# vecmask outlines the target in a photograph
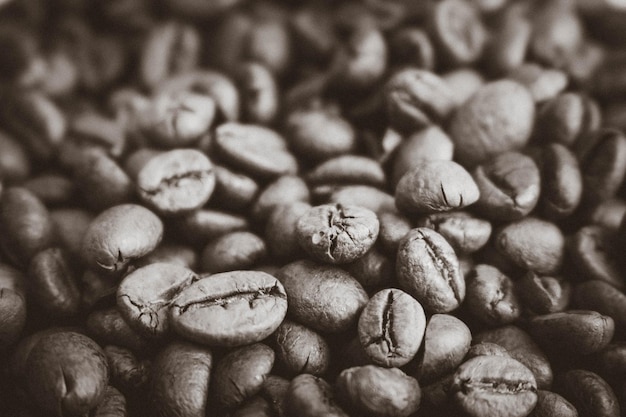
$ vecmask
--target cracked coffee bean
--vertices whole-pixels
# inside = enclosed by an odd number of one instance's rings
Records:
[[[480,417],[523,417],[528,415],[537,404],[537,384],[531,371],[519,362],[511,358],[492,356],[478,356],[467,361],[458,368],[454,376],[450,391],[454,402],[462,411],[471,416]]]
[[[169,307],[169,317],[173,330],[182,337],[203,344],[218,346],[239,346],[262,340],[275,331],[283,320],[287,312],[287,295],[282,283],[269,274],[259,271],[233,271],[208,276],[194,282],[182,290],[175,298]]]
[[[152,157],[141,170],[138,175],[137,184],[139,194],[143,201],[150,205],[163,215],[173,215],[192,211],[201,207],[208,201],[215,187],[216,182],[212,164],[208,158],[199,151],[191,149],[177,149]]]
[[[95,270],[105,272],[120,272],[126,269],[128,263],[134,259],[139,258],[149,253],[161,242],[163,235],[163,222],[153,212],[141,206],[133,204],[125,204],[112,207],[102,212],[91,222],[84,235],[81,254],[87,265]]]
[[[416,354],[421,344],[426,324],[426,320],[423,308],[413,297],[403,291],[396,289],[385,289],[372,296],[361,313],[358,323],[359,340],[368,357],[376,364],[387,367],[400,367],[410,362]]]
[[[117,290],[117,304],[121,314],[129,325],[137,332],[148,337],[163,337],[170,331],[171,321],[169,314],[169,308],[173,305],[178,294],[200,279],[193,271],[181,266],[164,263],[154,263],[129,273],[120,284]]]
[[[276,351],[277,361],[290,375],[297,375],[302,373],[306,373],[319,376],[325,374],[329,366],[331,358],[331,351],[329,346],[325,339],[318,333],[296,322],[286,319],[282,323],[273,335],[273,339]]]
[[[356,206],[334,205],[325,205],[313,207],[300,217],[296,226],[296,232],[299,244],[308,254],[318,261],[333,264],[343,264],[351,262],[363,256],[373,245],[378,237],[379,223],[377,216],[370,210]]]
[[[521,314],[521,306],[516,294],[513,281],[499,270],[491,265],[483,264],[479,264],[471,271],[467,277],[466,302],[465,304],[469,312],[485,324],[492,326],[507,324],[513,322],[519,318]]]
[[[441,235],[431,229],[425,228],[416,228],[409,232],[400,243],[396,263],[396,270],[398,282],[402,288],[417,299],[428,313],[445,313],[454,310],[462,303],[466,293],[465,281],[461,273],[458,259],[453,249]]]

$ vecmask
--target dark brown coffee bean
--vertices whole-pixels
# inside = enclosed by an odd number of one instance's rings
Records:
[[[386,179],[385,174],[380,164],[376,161],[372,159],[355,155],[344,155],[327,160],[318,165],[311,171],[306,176],[307,183],[314,185],[334,183],[332,184],[359,184],[383,187],[386,183]]]
[[[605,379],[615,388],[615,381],[623,381],[626,374],[626,342],[621,341],[611,343],[601,350],[591,355],[589,359],[590,369]]]
[[[275,356],[274,351],[266,345],[259,343],[255,343],[232,351],[219,361],[212,375],[212,394],[219,405],[227,409],[237,406],[260,391],[265,380],[272,368]]]
[[[563,145],[555,143],[542,149],[541,161],[540,165],[542,185],[539,204],[543,215],[549,219],[560,219],[572,214],[577,207],[581,200],[583,188],[582,176],[578,162],[574,154],[567,148]]]
[[[380,224],[378,241],[384,250],[389,255],[395,255],[400,242],[405,235],[411,231],[412,227],[411,222],[403,215],[397,212],[391,211],[378,213],[379,223]]]
[[[239,346],[262,340],[275,331],[287,314],[287,295],[281,283],[271,275],[258,271],[231,271],[206,277],[195,282],[180,292],[173,301],[169,313],[169,318],[175,332],[188,339],[204,344],[222,346]]]
[[[491,356],[510,357],[508,351],[503,347],[495,343],[487,342],[480,342],[472,346],[471,346],[465,357],[466,361],[475,357],[480,356]]]
[[[322,375],[326,372],[330,362],[331,354],[330,347],[322,336],[314,331],[302,325],[290,320],[285,320],[278,328],[274,334],[273,338],[276,349],[277,361],[289,374],[296,375],[303,373],[315,375]]]
[[[344,206],[338,205],[324,205],[311,208],[299,219],[296,228],[296,234],[300,245],[310,256],[319,261],[334,264],[349,263],[363,256],[373,245],[377,238],[379,230],[379,223],[376,215],[372,211],[356,206]]]
[[[393,195],[372,186],[359,185],[340,187],[332,191],[328,197],[324,202],[330,204],[346,206],[359,206],[364,209],[377,213],[388,211],[396,211],[395,201]],[[313,189],[312,194],[316,193]]]
[[[85,210],[80,209],[62,208],[51,210],[50,215],[54,224],[60,244],[73,255],[79,255],[81,251],[84,234],[90,224],[93,220],[93,215]]]
[[[521,363],[511,358],[492,356],[478,356],[467,361],[457,369],[450,389],[454,402],[467,414],[473,416],[517,416],[522,417],[528,415],[537,404],[537,384],[531,371]]]
[[[282,175],[295,174],[299,168],[296,160],[288,150],[285,140],[277,133],[265,127],[254,125],[247,125],[235,123],[226,123],[219,126],[216,130],[214,142],[218,154],[235,167],[254,176],[265,178],[272,178]]]
[[[289,315],[300,323],[319,331],[331,333],[337,333],[346,331],[356,323],[361,312],[368,300],[367,294],[359,282],[344,270],[332,266],[319,264],[306,260],[291,263],[278,270],[276,276],[284,286],[289,302]]]
[[[514,291],[514,285],[513,281],[499,270],[491,265],[482,264],[477,266],[472,270],[467,277],[466,302],[465,304],[469,312],[485,324],[492,326],[502,325],[514,322],[521,316],[521,305]]]
[[[38,307],[47,314],[54,317],[65,317],[77,314],[80,307],[80,292],[75,272],[72,267],[70,255],[62,249],[57,247],[51,247],[40,252],[32,258],[28,266],[29,292]]]
[[[541,345],[560,354],[568,354],[583,355],[593,353],[603,349],[611,340],[615,330],[613,319],[594,311],[570,310],[564,312],[560,312],[534,317],[528,323],[529,332]]]
[[[569,258],[574,265],[573,273],[577,277],[587,280],[601,280],[611,285],[622,291],[626,286],[626,282],[621,272],[618,260],[613,255],[613,247],[617,242],[613,232],[600,226],[590,225],[580,228],[568,241],[567,247]]]
[[[136,261],[133,265],[136,268],[140,268],[155,263],[169,263],[185,267],[193,270],[197,270],[198,256],[195,250],[191,246],[168,243],[170,244],[161,244],[152,252]]]
[[[421,384],[428,384],[454,371],[459,365],[470,349],[471,337],[470,330],[465,323],[453,316],[445,314],[434,314],[427,322],[424,338],[424,345],[421,352],[417,358],[417,368],[416,377]]]
[[[244,209],[251,205],[259,191],[259,185],[250,177],[238,172],[233,171],[228,168],[214,164],[214,169],[216,180],[216,184],[214,194],[212,201],[218,202],[226,208],[236,210]]]
[[[532,159],[518,152],[507,152],[491,158],[474,170],[473,175],[480,193],[480,197],[476,204],[476,209],[481,215],[494,220],[508,221],[520,219],[530,213],[538,203],[541,190],[541,180],[539,168]]]
[[[112,345],[104,346],[104,352],[106,356],[110,373],[111,383],[121,389],[124,393],[131,394],[137,390],[142,388],[150,379],[151,375],[151,363],[146,360],[140,360],[128,349]]]
[[[150,395],[151,407],[156,415],[161,417],[176,415],[194,417],[205,417],[208,406],[209,384],[213,361],[211,352],[205,348],[184,342],[173,342],[166,346],[156,357],[153,366],[153,372],[150,384]]]
[[[265,242],[258,236],[250,232],[244,231],[236,231],[224,235],[209,243],[203,250],[201,256],[201,267],[203,272],[215,273],[228,271],[250,269],[266,256],[267,250]]]
[[[452,212],[432,214],[421,218],[416,222],[416,226],[430,228],[442,235],[459,254],[476,252],[486,244],[491,236],[492,226],[489,222],[462,211],[452,211]]]
[[[486,30],[473,4],[455,0],[446,0],[435,5],[429,17],[428,29],[438,52],[448,66],[458,66],[471,63],[477,60],[482,52],[487,39]]]
[[[257,197],[251,209],[251,215],[253,219],[261,223],[265,222],[269,216],[273,208],[279,204],[302,201],[303,202],[309,202],[310,197],[310,193],[306,183],[301,177],[289,175],[279,177],[275,180],[267,185]]]
[[[553,392],[541,390],[537,390],[538,399],[537,404],[529,416],[532,417],[578,417],[578,412],[572,404],[561,396]]]
[[[603,281],[594,280],[575,285],[573,295],[573,304],[576,308],[596,311],[613,319],[615,323],[615,331],[622,338],[626,333],[626,295],[609,284]]]
[[[526,88],[515,82],[508,80],[504,80],[489,83],[481,87],[468,101],[461,105],[452,117],[450,124],[449,133],[455,144],[455,158],[461,163],[467,166],[471,166],[484,162],[501,153],[522,148],[528,141],[532,130],[535,113],[534,101]],[[507,111],[512,108],[518,109],[514,112]],[[489,119],[489,123],[484,122]]]
[[[278,259],[291,260],[304,256],[304,252],[298,243],[298,237],[296,231],[296,226],[298,221],[311,207],[308,203],[302,202],[290,202],[292,203],[280,204],[273,207],[266,223],[264,239],[267,245],[269,253]]]
[[[45,204],[49,207],[51,206],[70,203],[75,197],[74,193],[76,188],[72,181],[66,176],[54,174],[44,174],[34,177],[23,183],[23,186],[35,195]]]
[[[395,266],[393,261],[381,252],[374,246],[364,255],[352,263],[345,266],[346,270],[352,274],[366,289],[374,289],[384,287],[389,285],[393,282],[395,274]]]
[[[0,226],[2,230],[0,242],[3,252],[12,262],[22,266],[27,264],[38,252],[53,245],[55,239],[54,224],[47,209],[37,197],[25,188],[19,187],[12,187],[3,191],[0,201]]]
[[[118,391],[115,387],[107,386],[102,400],[100,403],[92,412],[93,417],[123,417],[127,416],[127,410],[126,399],[122,393]]]
[[[2,297],[0,297],[0,313],[5,319],[0,322],[0,351],[3,351],[17,341],[25,325],[27,312],[26,303],[26,282],[25,278],[21,272],[6,264],[0,264],[0,293],[2,293]]]
[[[123,318],[117,306],[101,310],[95,310],[88,315],[86,321],[86,328],[91,336],[102,344],[107,345],[113,344],[122,347],[130,349],[137,353],[141,353],[147,350],[148,346],[147,340],[134,331]]]
[[[396,270],[398,282],[402,288],[417,299],[424,307],[426,311],[434,313],[443,313],[451,311],[457,308],[465,297],[465,282],[460,271],[458,259],[453,249],[441,235],[431,229],[425,228],[415,228],[404,237],[399,246],[396,262]]]
[[[86,263],[95,270],[116,272],[124,270],[129,261],[142,256],[150,252],[160,243],[163,233],[163,225],[161,220],[149,210],[138,205],[130,204],[125,204],[112,207],[100,213],[92,222],[86,231],[83,239],[82,256]]]
[[[401,132],[409,133],[427,126],[447,119],[456,106],[452,91],[444,80],[434,73],[424,70],[410,68],[401,70],[392,76],[385,86],[385,100],[386,110],[392,127]]]
[[[487,42],[484,53],[484,61],[490,71],[495,74],[505,74],[521,65],[525,60],[532,31],[532,27],[526,15],[527,4],[518,3],[508,7],[501,13],[496,23],[495,33]]]
[[[528,334],[519,328],[513,325],[509,325],[486,331],[474,335],[473,343],[488,342],[497,344],[505,348],[508,352],[510,356],[523,364],[531,370],[534,375],[537,382],[537,387],[541,389],[547,389],[552,385],[553,377],[552,369],[548,359],[539,347]]]
[[[570,288],[568,283],[562,282],[555,278],[547,276],[540,276],[530,271],[519,280],[515,282],[516,288],[516,292],[524,305],[537,314],[546,314],[564,310],[569,302]]]
[[[244,217],[230,212],[207,209],[199,209],[174,220],[172,227],[178,237],[179,236],[185,241],[194,244],[204,244],[219,237],[232,232],[245,230],[249,228],[248,220]]]
[[[432,42],[426,33],[421,28],[408,27],[404,27],[393,32],[389,41],[390,54],[392,62],[397,65],[413,67],[432,71],[435,65],[435,51]]]
[[[175,21],[169,21],[158,25],[151,29],[144,44],[141,56],[140,73],[143,84],[149,87],[153,87],[173,75],[193,69],[199,61],[201,42],[199,34],[193,26]]]
[[[600,377],[596,374],[586,370],[578,369],[574,369],[563,373],[558,376],[555,382],[555,391],[562,395],[574,405],[578,411],[581,417],[591,416],[612,417],[616,417],[620,415],[620,410],[617,398],[609,385]]]
[[[288,389],[289,389],[290,381],[284,378],[271,374],[266,377],[261,389],[260,396],[267,401],[277,417],[283,417],[287,415],[285,410],[286,406],[285,402]]]
[[[169,314],[169,308],[173,303],[179,293],[200,279],[192,270],[176,265],[164,263],[155,263],[136,270],[127,275],[120,284],[117,290],[117,304],[120,312],[128,324],[136,331],[145,336],[152,337],[161,337],[168,333],[171,325]]]
[[[291,381],[289,388],[286,394],[286,407],[287,415],[298,415],[304,417],[348,417],[348,414],[339,407],[336,403],[331,386],[324,380],[309,374],[300,374]]]
[[[426,325],[426,320],[422,306],[412,297],[403,291],[395,289],[385,289],[374,294],[361,313],[358,323],[359,340],[366,353],[373,363],[387,367],[400,367],[410,362],[417,352],[421,344]]]
[[[562,264],[565,240],[561,230],[552,223],[532,217],[527,217],[516,222],[511,223],[497,231],[494,235],[496,250],[519,267],[542,274],[550,274],[558,271]]]
[[[460,209],[472,204],[479,200],[480,194],[479,189],[470,174],[460,165],[453,161],[433,160],[423,160],[401,178],[395,190],[396,205],[400,211],[411,213],[433,213]]]
[[[99,404],[105,393],[109,374],[106,358],[102,350],[93,340],[79,333],[64,331],[43,336],[30,351],[26,362],[24,371],[28,381],[27,386],[28,392],[32,399],[41,410],[59,417],[70,415],[84,415]]]
[[[396,368],[389,369],[372,365],[343,369],[337,380],[337,386],[338,396],[344,398],[351,407],[348,409],[368,415],[377,416],[391,416],[398,417],[411,415],[418,409],[421,399],[421,391],[417,381],[400,370]]]
[[[241,93],[243,115],[244,121],[251,123],[264,124],[271,124],[277,116],[279,108],[279,94],[277,81],[268,67],[256,62],[244,63],[235,76]]]

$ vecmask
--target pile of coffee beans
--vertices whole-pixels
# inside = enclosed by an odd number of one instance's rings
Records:
[[[626,2],[609,0],[0,0],[0,417],[626,417]]]

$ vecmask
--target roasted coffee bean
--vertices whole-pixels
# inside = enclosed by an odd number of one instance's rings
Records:
[[[349,263],[363,256],[373,245],[378,237],[379,223],[376,215],[372,211],[356,206],[344,206],[338,205],[324,205],[313,207],[300,217],[296,226],[296,234],[298,242],[308,255],[319,261],[334,264]]]
[[[612,318],[600,314],[594,311],[570,310],[534,317],[528,321],[528,329],[530,333],[538,343],[558,353],[563,353],[583,355],[596,352],[607,346],[613,337],[615,326]]]
[[[541,181],[539,168],[531,158],[518,152],[507,152],[491,158],[474,170],[472,174],[479,190],[480,196],[475,206],[478,213],[490,219],[504,221],[518,220],[529,214],[535,207],[539,200],[541,189]]]
[[[21,272],[6,264],[0,264],[0,293],[3,295],[0,298],[0,313],[5,320],[0,321],[0,351],[3,351],[17,341],[23,329],[26,322],[27,307],[26,306],[26,285],[25,278]]]
[[[229,209],[238,210],[247,208],[255,199],[259,191],[259,185],[250,177],[222,166],[214,165],[214,169],[216,180],[216,185],[212,201],[219,202],[221,206]]]
[[[193,270],[197,270],[198,256],[195,250],[191,246],[176,244],[161,244],[153,251],[147,255],[137,260],[133,265],[136,268],[140,268],[155,263],[169,263],[182,266]]]
[[[555,97],[567,87],[568,81],[567,75],[561,70],[545,68],[537,64],[531,63],[527,63],[521,65],[514,69],[509,73],[507,78],[518,82],[523,85],[528,89],[536,103],[544,102]]]
[[[139,194],[143,201],[152,206],[163,215],[172,215],[192,211],[201,207],[208,201],[214,189],[216,180],[212,164],[208,158],[198,151],[190,149],[181,149],[167,152],[156,156],[150,159],[138,174],[137,185]]]
[[[249,227],[248,219],[240,215],[225,211],[209,209],[199,209],[174,220],[172,228],[178,236],[185,241],[194,244],[200,243],[204,244],[219,237],[232,232],[247,230]]]
[[[471,68],[466,68],[462,67],[443,74],[443,77],[450,86],[453,91],[455,91],[455,100],[459,106],[468,101],[486,82],[482,74]]]
[[[244,121],[251,123],[266,124],[271,124],[277,116],[279,109],[279,94],[277,82],[269,67],[256,62],[251,62],[243,64],[236,74],[236,81],[241,92],[243,117]]]
[[[298,221],[311,207],[308,203],[295,201],[291,203],[280,204],[273,207],[266,223],[264,239],[267,245],[269,253],[273,256],[279,259],[290,260],[303,256],[304,252],[298,243],[298,236],[296,230],[296,226]]]
[[[231,408],[241,404],[245,400],[259,392],[274,363],[275,354],[271,348],[261,343],[256,343],[251,345],[234,350],[220,360],[212,374],[212,393],[219,405],[225,408]]]
[[[100,403],[92,412],[93,417],[125,417],[127,414],[127,410],[126,399],[122,393],[118,391],[115,387],[107,386],[102,400]]]
[[[31,163],[28,155],[22,144],[6,132],[0,131],[0,172],[3,178],[6,183],[16,183],[25,180],[29,175],[31,171]]]
[[[412,228],[411,223],[408,218],[398,212],[390,211],[378,213],[379,225],[380,223],[378,241],[386,253],[390,255],[395,255],[400,242],[405,235],[410,232]]]
[[[120,388],[123,392],[131,394],[145,385],[150,380],[151,366],[150,362],[146,360],[139,360],[130,350],[112,345],[108,345],[103,349],[106,356],[110,373],[111,383]]]
[[[85,210],[81,209],[61,208],[50,211],[50,215],[54,224],[59,243],[73,255],[79,255],[81,251],[84,234],[94,218],[92,214]]]
[[[456,106],[452,91],[444,80],[437,75],[429,71],[411,68],[401,70],[394,74],[386,84],[385,99],[387,113],[392,127],[400,132],[411,132],[446,119]]]
[[[327,199],[323,202],[329,204],[348,206],[359,206],[364,209],[377,213],[388,211],[396,211],[396,207],[393,195],[372,186],[358,185],[350,186],[341,187],[331,192]]]
[[[622,338],[626,333],[626,295],[606,282],[597,280],[591,280],[575,286],[573,292],[573,304],[576,308],[596,311],[603,315],[609,316],[614,320],[616,333]]]
[[[70,203],[75,197],[75,184],[67,177],[61,175],[49,174],[42,174],[27,181],[22,185],[40,199],[46,206],[51,206]]]
[[[330,159],[318,165],[311,171],[306,176],[307,183],[314,185],[333,183],[336,184],[361,184],[382,187],[386,184],[385,174],[380,164],[376,161],[369,158],[353,155],[345,155]]]
[[[40,252],[31,259],[28,267],[29,293],[42,311],[51,316],[58,317],[66,317],[76,315],[79,311],[81,299],[76,274],[71,265],[71,259],[66,251],[57,247],[51,247]]]
[[[131,260],[145,255],[154,249],[162,240],[163,232],[163,223],[153,212],[141,206],[133,204],[124,204],[109,208],[98,215],[91,223],[85,233],[81,253],[86,264],[96,270],[114,272],[123,270]]]
[[[626,203],[623,199],[612,199],[606,200],[596,206],[590,214],[588,219],[591,223],[608,229],[615,230],[619,229],[619,227],[626,212]]]
[[[202,252],[201,257],[201,267],[203,272],[213,273],[249,269],[256,265],[259,261],[265,257],[267,251],[265,242],[258,236],[250,232],[244,231],[239,231],[226,234],[209,243]]]
[[[417,299],[424,307],[427,312],[436,313],[444,313],[456,309],[462,302],[465,297],[465,281],[460,271],[458,259],[453,249],[441,235],[431,229],[425,228],[417,228],[412,230],[400,241],[396,262],[396,271],[398,282],[402,288]]]
[[[333,333],[345,332],[357,322],[359,315],[365,306],[368,300],[367,294],[359,282],[348,273],[343,270],[333,266],[317,264],[307,260],[301,260],[286,265],[277,272],[276,276],[284,286],[289,302],[289,315],[299,322],[318,331]]]
[[[419,227],[425,227],[433,229],[443,236],[455,250],[459,254],[466,254],[475,252],[482,248],[488,241],[491,235],[492,229],[492,225],[487,221],[462,211],[452,211],[450,212],[432,214],[421,218],[415,223]]]
[[[109,373],[106,358],[101,348],[91,339],[81,334],[68,331],[64,331],[43,335],[31,349],[26,360],[24,372],[27,379],[27,391],[34,402],[42,411],[59,417],[69,415],[84,415],[97,406],[103,398],[107,385]]]
[[[303,325],[287,319],[278,328],[273,336],[274,343],[276,347],[277,362],[290,374],[295,375],[302,373],[306,373],[319,376],[325,374],[330,363],[331,353],[329,345],[321,335]]]
[[[562,282],[555,278],[547,276],[539,276],[530,270],[527,274],[515,283],[516,291],[524,306],[538,314],[546,314],[564,310],[569,302],[570,290],[570,285],[566,282]]]
[[[187,339],[208,345],[227,346],[240,346],[261,340],[273,333],[283,320],[287,311],[287,295],[283,286],[277,279],[266,273],[258,271],[233,271],[213,275],[196,281],[181,291],[173,300],[169,310],[169,319],[175,332]]]
[[[522,148],[528,141],[532,130],[535,113],[534,101],[526,88],[515,82],[508,80],[503,80],[489,83],[480,88],[470,99],[459,107],[452,117],[450,124],[449,133],[455,144],[455,158],[462,164],[472,166],[484,162],[501,153]],[[516,112],[509,112],[510,108],[515,108]]]
[[[572,214],[579,204],[581,200],[583,188],[582,177],[579,165],[574,154],[562,144],[554,143],[542,149],[541,162],[540,167],[542,184],[539,205],[544,216],[549,219],[560,219]]]
[[[462,411],[472,416],[517,416],[522,417],[528,415],[537,404],[537,384],[531,371],[521,363],[511,358],[492,356],[478,356],[467,361],[458,368],[454,376],[450,391],[453,399]]]
[[[395,275],[395,266],[392,260],[379,251],[375,245],[364,255],[352,263],[345,266],[346,270],[352,274],[366,289],[374,289],[383,287],[392,283]]]
[[[301,374],[291,380],[286,396],[286,407],[287,415],[299,415],[303,417],[348,417],[348,414],[339,407],[335,401],[332,388],[326,381],[322,379],[309,374]]]
[[[470,348],[465,357],[466,361],[475,357],[480,356],[493,356],[510,357],[508,351],[503,347],[495,343],[487,342],[480,342],[470,347]]]
[[[452,372],[459,366],[470,349],[471,337],[470,330],[465,323],[453,316],[445,314],[433,314],[427,322],[424,337],[424,344],[421,352],[418,356],[416,361],[417,367],[416,377],[421,384],[428,384]]]
[[[235,167],[251,175],[263,178],[272,178],[282,175],[295,174],[298,169],[298,164],[294,156],[288,151],[286,141],[277,133],[265,127],[254,125],[247,125],[235,123],[226,123],[219,126],[215,132],[214,145],[219,155]]]
[[[514,285],[513,281],[499,270],[491,265],[482,264],[476,266],[467,277],[466,300],[465,305],[470,313],[484,323],[491,326],[503,325],[513,322],[519,318],[521,314],[521,306],[514,289]]]
[[[268,402],[271,408],[278,417],[282,417],[287,415],[285,410],[286,406],[285,402],[288,389],[289,389],[290,381],[284,378],[270,374],[265,379],[261,389],[260,396]]]
[[[495,74],[505,74],[521,65],[525,60],[532,31],[532,27],[530,22],[525,14],[526,5],[519,3],[514,6],[510,6],[505,9],[498,20],[494,35],[487,42],[484,53],[484,60],[490,71]]]
[[[385,289],[373,295],[361,313],[358,323],[358,332],[360,342],[367,355],[373,363],[387,367],[400,367],[410,362],[417,352],[421,344],[426,325],[426,320],[423,308],[413,297],[403,291],[396,289]]]
[[[147,340],[132,329],[124,319],[117,307],[111,307],[103,310],[96,310],[92,312],[87,316],[86,327],[89,333],[95,340],[100,342],[105,345],[112,344],[133,350],[135,352],[139,353],[147,350],[148,346]]]
[[[622,341],[611,343],[599,351],[590,356],[589,361],[591,370],[597,373],[614,387],[614,382],[623,380],[626,375],[626,342]]]
[[[374,416],[407,416],[418,410],[421,399],[421,391],[417,381],[396,368],[389,369],[371,365],[361,367],[349,368],[342,371],[337,380],[337,386],[338,396],[343,397],[350,406],[350,410]]]
[[[392,62],[397,65],[408,66],[432,71],[435,65],[435,51],[432,42],[426,33],[421,28],[406,27],[398,30],[393,33],[389,41],[390,54]]]
[[[35,195],[23,187],[12,187],[3,191],[0,201],[0,225],[2,232],[0,239],[0,243],[3,252],[13,263],[24,266],[40,251],[53,245],[55,238],[54,224],[47,209]]]
[[[479,200],[480,194],[479,189],[469,173],[460,165],[453,161],[433,160],[424,160],[416,164],[414,168],[403,175],[396,187],[395,193],[396,205],[399,210],[408,213],[429,213],[449,211],[463,208],[474,203]]]
[[[179,293],[200,279],[193,271],[181,266],[164,263],[155,263],[136,270],[127,275],[120,284],[117,290],[117,304],[120,312],[128,324],[136,331],[145,336],[152,337],[162,337],[170,331],[171,323],[169,315],[169,307],[174,305],[174,301]]]
[[[590,371],[579,369],[573,369],[560,374],[555,381],[555,391],[571,402],[575,406],[578,411],[580,416],[592,416],[615,417],[620,416],[620,408],[615,394],[609,385],[600,377],[596,374]]]
[[[552,223],[533,217],[527,217],[521,220],[508,224],[494,234],[496,248],[502,255],[519,267],[542,274],[550,274],[559,270],[562,264],[564,251],[565,239],[560,229]]]
[[[194,417],[204,417],[210,404],[208,402],[209,387],[211,372],[213,365],[213,357],[211,352],[205,348],[184,342],[172,342],[161,351],[154,360],[152,377],[150,383],[150,404],[155,415],[164,417],[174,415]]]
[[[290,175],[286,175],[279,177],[264,188],[254,202],[250,213],[252,218],[261,223],[265,222],[269,216],[273,208],[279,204],[302,201],[303,202],[309,202],[310,194],[308,187],[302,178]]]

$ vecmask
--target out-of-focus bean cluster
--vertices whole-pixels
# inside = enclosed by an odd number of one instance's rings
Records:
[[[460,415],[480,417],[616,417],[626,415],[626,2],[615,0],[273,0],[0,0],[0,416],[23,417],[231,417],[428,417]]]

